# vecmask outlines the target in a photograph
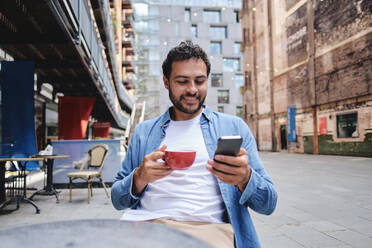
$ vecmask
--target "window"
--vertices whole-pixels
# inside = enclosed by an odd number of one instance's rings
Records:
[[[210,37],[213,39],[226,39],[227,37],[227,27],[223,26],[210,26]]]
[[[250,42],[249,29],[247,28],[243,28],[243,42],[245,45],[249,45],[248,43]]]
[[[218,55],[222,54],[222,47],[221,42],[211,42],[210,45],[210,55]]]
[[[246,10],[248,7],[248,0],[242,0],[243,4],[243,8],[242,6],[243,10]]]
[[[220,10],[204,10],[203,15],[203,19],[205,23],[220,23],[221,21],[221,14]]]
[[[218,112],[219,112],[223,113],[224,111],[224,106],[218,106]]]
[[[240,56],[241,54],[241,50],[240,49],[241,47],[241,43],[239,42],[235,42],[234,45],[234,54]]]
[[[184,21],[187,22],[191,22],[191,10],[192,9],[186,8],[184,14]]]
[[[236,106],[236,116],[238,116],[242,118],[243,116],[243,110],[242,106]]]
[[[223,78],[222,74],[211,74],[211,86],[214,87],[222,87],[223,85],[223,83],[222,78]]]
[[[236,74],[234,78],[235,78],[235,87],[239,89],[239,88],[244,86],[244,76],[241,74]]]
[[[240,22],[239,13],[239,11],[237,10],[234,11],[235,18],[235,22],[238,23]]]
[[[337,134],[338,138],[351,138],[358,137],[357,124],[357,113],[349,113],[351,114],[337,115]]]
[[[219,104],[224,103],[228,104],[229,102],[229,90],[218,90],[217,93],[218,98],[218,102]]]
[[[234,72],[235,71],[240,71],[240,59],[238,58],[224,58],[223,61],[223,70],[226,71]]]
[[[192,38],[197,38],[198,36],[198,31],[196,23],[195,25],[194,23],[191,27]]]
[[[244,73],[244,83],[245,87],[249,87],[251,83],[250,76],[250,72],[246,71]]]

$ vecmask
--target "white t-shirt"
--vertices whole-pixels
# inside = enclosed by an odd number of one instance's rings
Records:
[[[166,135],[161,145],[166,144],[168,150],[192,149],[197,151],[195,160],[192,166],[185,170],[175,170],[169,175],[156,181],[149,183],[148,187],[142,199],[141,199],[139,208],[127,210],[123,215],[121,220],[132,221],[141,221],[162,218],[166,218],[181,221],[191,221],[215,223],[223,223],[222,218],[224,210],[223,202],[216,178],[206,169],[206,163],[209,158],[202,133],[200,123],[200,115],[190,120],[182,121],[171,121],[166,131]]]

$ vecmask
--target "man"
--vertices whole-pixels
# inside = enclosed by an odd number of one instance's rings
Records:
[[[247,207],[263,214],[271,214],[276,207],[277,195],[271,179],[264,168],[258,154],[254,138],[248,127],[240,118],[212,111],[208,107],[203,105],[207,93],[210,65],[207,55],[200,47],[189,42],[183,42],[170,51],[162,66],[164,86],[169,92],[169,96],[173,106],[162,115],[154,119],[146,121],[135,127],[125,159],[112,187],[112,202],[116,209],[132,208],[123,213],[122,221],[153,221],[174,227],[199,237],[215,247],[235,247],[260,247],[260,245]],[[197,151],[196,159],[189,169],[172,171],[162,159],[167,147],[172,150],[192,148]],[[214,155],[219,136],[238,135],[243,137],[242,147],[236,157],[230,156]]]

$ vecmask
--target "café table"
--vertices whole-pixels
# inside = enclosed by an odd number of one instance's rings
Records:
[[[29,199],[32,200],[35,195],[55,195],[56,197],[56,203],[59,203],[59,199],[58,197],[60,192],[55,190],[53,186],[53,168],[54,160],[57,159],[65,159],[71,157],[68,155],[34,155],[32,157],[45,159],[47,167],[47,180],[46,184],[43,189],[40,190],[34,193]]]
[[[185,233],[158,223],[144,222],[127,222],[111,219],[94,219],[90,220],[73,220],[53,222],[19,227],[9,229],[1,230],[0,233],[1,246],[9,248],[13,248],[24,247],[26,243],[28,248],[47,248],[51,247],[58,248],[72,247],[87,248],[133,247],[138,248],[158,247],[167,248],[188,248],[192,247],[205,248],[212,248],[207,243]]]
[[[29,161],[41,161],[45,158],[34,158],[27,157],[23,158],[0,158],[0,210],[14,201],[18,204],[15,210],[19,209],[19,206],[21,202],[29,203],[30,204],[34,206],[36,210],[36,213],[40,213],[40,210],[36,204],[31,200],[27,198],[26,189],[27,191],[26,180],[26,166]],[[19,174],[18,176],[23,177],[23,181],[22,194],[13,196],[9,199],[7,201],[6,197],[5,180],[5,165],[8,161],[12,163],[14,166],[14,162],[18,162]]]

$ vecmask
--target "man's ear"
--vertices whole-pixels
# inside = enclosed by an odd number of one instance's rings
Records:
[[[164,86],[168,91],[169,88],[169,83],[168,79],[164,76],[163,75],[163,80]]]

